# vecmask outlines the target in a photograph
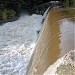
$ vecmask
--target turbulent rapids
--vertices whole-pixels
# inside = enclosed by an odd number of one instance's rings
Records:
[[[21,16],[20,19],[19,19],[16,21],[6,23],[1,26],[0,27],[0,75],[25,75],[26,69],[27,71],[27,66],[29,63],[32,53],[33,53],[37,38],[38,37],[37,32],[38,31],[40,30],[42,26],[41,24],[43,16],[34,14],[30,16],[25,14],[26,15]]]
[[[32,64],[31,62],[28,69],[28,73],[26,74],[31,75],[43,75],[43,74],[47,69],[50,65],[51,65],[59,58],[63,56],[68,52],[75,49],[74,45],[75,39],[75,34],[74,36],[75,32],[75,14],[71,15],[73,14],[69,13],[71,11],[75,12],[75,10],[71,9],[54,9],[50,10],[47,16],[42,29],[38,40],[35,48],[35,52],[31,60]]]

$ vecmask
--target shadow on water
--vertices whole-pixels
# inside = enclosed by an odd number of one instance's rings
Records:
[[[28,71],[28,75],[41,75],[46,71],[49,66],[55,62],[58,58],[63,56],[63,55],[71,50],[74,50],[75,49],[74,44],[74,39],[75,29],[74,31],[75,27],[75,16],[74,12],[75,14],[75,9],[51,9],[49,12],[45,21],[42,29],[38,40],[35,48],[35,52],[33,57],[30,63],[32,63],[29,67]]]

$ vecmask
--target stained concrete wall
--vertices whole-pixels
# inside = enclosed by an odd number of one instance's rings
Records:
[[[67,38],[62,39],[62,40],[66,40],[62,43],[62,41],[61,41],[60,37],[62,37],[60,27],[62,26],[62,22],[61,21],[65,19],[66,20],[67,18],[67,20],[70,18],[68,14],[66,14],[64,10],[63,10],[54,9],[50,10],[47,16],[42,29],[38,40],[36,45],[34,54],[32,59],[30,63],[32,64],[28,66],[30,67],[29,68],[27,72],[27,75],[43,75],[43,74],[47,69],[50,65],[51,65],[60,57],[61,57],[61,50],[63,54],[62,55],[63,56],[67,51],[64,49],[68,49],[68,51],[73,50],[74,48],[74,34],[72,33],[72,37],[71,38],[73,39],[68,38],[68,36],[65,37]],[[70,20],[68,21],[72,21],[72,26],[70,30],[72,30],[71,32],[74,32],[73,31],[73,25],[74,25],[72,20]],[[59,46],[61,45],[59,44],[63,44],[64,46],[65,43],[65,46],[63,48]],[[65,21],[64,24],[65,25],[66,25]],[[67,33],[69,36],[68,32]],[[66,35],[65,33],[64,35]],[[65,53],[64,52],[65,50]]]

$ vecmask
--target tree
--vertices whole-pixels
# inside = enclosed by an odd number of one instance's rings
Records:
[[[75,0],[64,0],[64,5],[67,7],[75,7]]]

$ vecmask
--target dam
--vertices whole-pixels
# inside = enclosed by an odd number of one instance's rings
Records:
[[[43,25],[42,29],[40,33],[40,35],[38,39],[37,43],[35,47],[35,50],[30,63],[28,69],[27,75],[43,75],[43,74],[47,69],[50,65],[51,65],[59,58],[63,56],[68,52],[75,49],[74,42],[75,44],[75,16],[74,12],[75,14],[75,9],[60,9],[56,8],[58,9],[51,9],[48,13]]]

